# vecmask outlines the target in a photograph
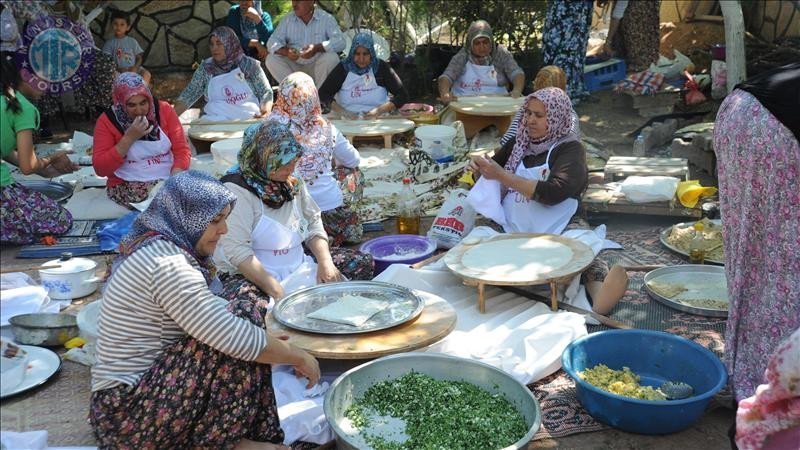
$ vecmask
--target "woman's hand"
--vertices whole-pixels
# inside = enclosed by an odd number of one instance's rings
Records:
[[[484,156],[473,157],[470,163],[470,168],[477,172],[482,176],[490,180],[497,180],[502,182],[501,178],[508,172],[492,159]]]
[[[294,370],[297,375],[307,378],[309,381],[305,388],[310,388],[317,384],[321,375],[318,361],[311,355],[305,351],[294,346],[297,356],[298,362],[293,365]]]
[[[256,49],[257,55],[257,59],[264,61],[263,60],[267,57],[268,53],[268,49],[257,40],[255,39],[250,39],[249,47]]]
[[[521,97],[522,95],[521,91],[513,90],[510,92],[510,96],[515,99]]]
[[[342,280],[342,275],[333,263],[329,258],[328,260],[323,260],[318,263],[317,276],[317,283],[321,284],[324,283],[328,283],[340,281]]]
[[[269,274],[267,274],[266,284],[267,286],[265,293],[274,299],[276,302],[283,298],[285,293],[283,287],[276,278]]]
[[[135,141],[140,139],[147,134],[152,130],[152,126],[148,122],[146,116],[137,116],[133,121],[130,127],[125,131],[125,135],[128,136]]]
[[[452,94],[452,93],[448,91],[440,96],[440,101],[441,101],[445,104],[449,104],[450,102],[457,101],[457,97],[453,95]]]
[[[71,173],[79,169],[79,166],[70,160],[66,151],[60,151],[55,153],[49,157],[50,163],[49,167],[51,167],[55,170],[60,174],[64,174]]]
[[[254,7],[249,7],[244,13],[244,17],[249,21],[255,24],[257,24],[261,22],[262,21],[262,17]]]

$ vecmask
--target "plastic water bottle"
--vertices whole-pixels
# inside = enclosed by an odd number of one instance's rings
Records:
[[[398,215],[397,220],[399,234],[411,234],[418,235],[420,227],[420,204],[412,188],[411,179],[407,177],[403,179],[403,186],[397,203]]]
[[[633,144],[633,156],[640,157],[645,156],[645,141],[643,135],[639,134],[636,138]]]

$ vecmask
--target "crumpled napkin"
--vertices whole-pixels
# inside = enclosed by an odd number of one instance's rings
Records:
[[[3,450],[43,450],[48,448],[48,434],[47,430],[39,430],[35,431],[23,432],[4,431],[0,431],[0,442]]]
[[[467,200],[474,208],[477,212],[503,226],[506,227],[506,220],[504,211],[502,206],[501,189],[501,183],[496,180],[489,180],[482,176],[470,190]]]

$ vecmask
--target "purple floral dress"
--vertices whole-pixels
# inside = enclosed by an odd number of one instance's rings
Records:
[[[725,357],[735,398],[739,400],[752,396],[757,386],[764,383],[764,374],[769,358],[779,344],[800,326],[800,192],[797,185],[800,174],[800,146],[794,135],[750,94],[741,90],[734,90],[722,104],[717,115],[714,133],[714,147],[716,151],[726,260],[725,266],[730,304],[725,343]]]

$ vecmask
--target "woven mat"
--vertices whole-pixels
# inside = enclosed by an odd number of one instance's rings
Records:
[[[631,325],[635,328],[669,332],[692,340],[708,348],[721,357],[724,347],[725,319],[687,314],[670,308],[650,298],[643,287],[644,272],[629,272],[629,284],[625,296],[611,312],[609,317]],[[533,439],[555,438],[580,433],[602,430],[609,427],[594,420],[581,405],[576,395],[575,384],[562,369],[554,374],[529,386],[538,399],[542,410],[542,426]],[[680,264],[688,262],[682,257],[661,246],[658,236],[660,229],[654,228],[642,231],[609,233],[609,238],[623,245],[624,250],[604,250],[599,257],[609,262],[626,265]],[[610,329],[605,326],[589,326],[589,333]]]
[[[57,243],[53,245],[34,244],[21,247],[17,255],[18,258],[39,258],[58,257],[64,252],[69,252],[76,256],[81,256],[99,254],[105,253],[100,248],[100,243],[96,233],[98,227],[110,220],[75,220],[70,230],[64,235],[57,237]]]

